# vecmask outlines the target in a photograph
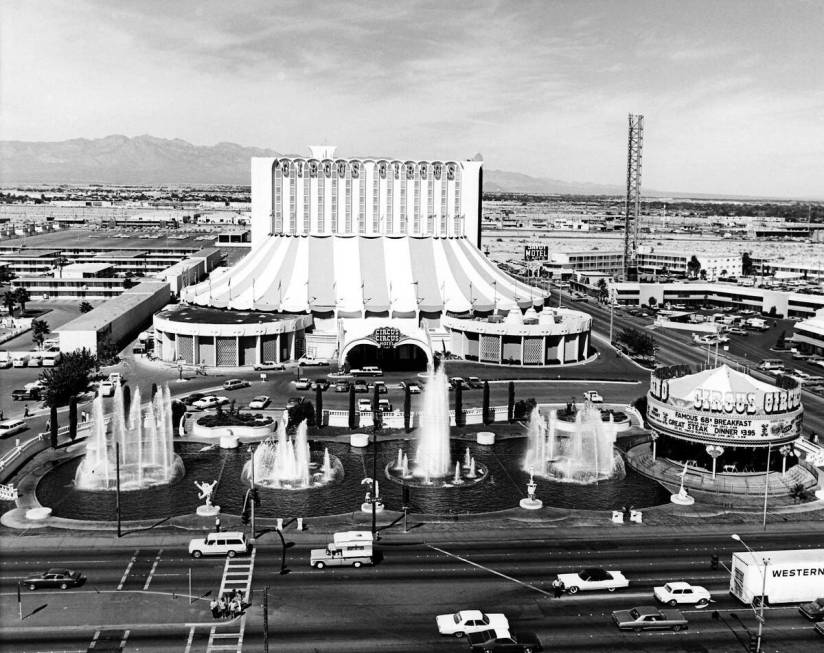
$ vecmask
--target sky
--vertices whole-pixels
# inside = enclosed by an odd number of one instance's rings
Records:
[[[308,144],[335,144],[343,156],[374,155],[424,159],[485,157],[485,167],[568,181],[625,184],[627,113],[644,114],[643,186],[660,190],[802,198],[824,198],[824,3],[817,0],[537,0],[275,1],[0,0],[0,139],[50,141],[121,134],[183,139],[198,145],[231,142],[292,153],[307,153]]]

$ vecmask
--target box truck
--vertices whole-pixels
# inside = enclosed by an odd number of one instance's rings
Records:
[[[824,589],[824,549],[802,549],[781,551],[733,552],[729,592],[745,604],[759,601],[762,594],[766,603],[795,603],[812,601],[821,596]]]

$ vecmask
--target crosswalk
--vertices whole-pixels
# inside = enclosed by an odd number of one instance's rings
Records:
[[[243,593],[244,603],[249,603],[256,551],[254,548],[248,558],[227,558],[218,595],[222,596],[227,592],[231,593],[238,589]],[[207,653],[222,651],[232,651],[236,653],[241,653],[246,623],[246,614],[244,613],[238,621],[224,624],[216,624],[211,629],[207,649]]]

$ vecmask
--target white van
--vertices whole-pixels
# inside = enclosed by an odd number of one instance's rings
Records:
[[[13,420],[7,420],[0,422],[0,438],[4,438],[21,432],[27,430],[28,426],[23,420],[11,419]]]
[[[783,369],[785,365],[783,359],[763,359],[759,365],[759,369],[764,370],[778,370]]]
[[[199,558],[204,555],[211,556],[223,556],[234,557],[239,554],[247,554],[250,547],[243,532],[226,531],[210,533],[204,538],[196,538],[191,540],[189,546],[189,552],[192,557]]]

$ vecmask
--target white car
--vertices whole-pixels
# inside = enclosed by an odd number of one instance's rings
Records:
[[[367,412],[371,412],[372,410],[371,400],[366,398],[362,398],[358,400],[358,411],[362,412],[366,411]]]
[[[270,397],[265,395],[261,395],[255,397],[250,401],[249,406],[250,409],[264,409],[270,402]]]
[[[592,403],[603,403],[604,399],[597,391],[591,390],[593,391],[585,391],[583,394],[585,399],[589,400]]]
[[[254,365],[254,370],[258,371],[269,370],[285,370],[285,365],[274,361],[264,361]]]
[[[230,403],[230,401],[227,397],[211,395],[208,395],[192,403],[193,407],[198,409],[203,410],[225,404]]]
[[[694,605],[699,608],[707,606],[711,600],[711,595],[709,591],[703,587],[691,585],[685,582],[671,582],[662,586],[654,587],[654,595],[657,600],[672,607],[683,604],[690,605]]]
[[[296,380],[295,379],[294,384],[296,389],[305,390],[311,389],[312,385],[311,379],[307,378],[300,378]]]
[[[105,380],[100,382],[98,389],[101,396],[106,397],[113,396],[115,391],[115,385],[110,381]]]
[[[625,588],[629,585],[629,581],[625,578],[621,572],[616,570],[604,570],[600,568],[586,568],[576,573],[558,574],[558,578],[564,583],[565,589],[569,594],[574,594],[581,590],[606,590],[611,592],[619,588]]]
[[[509,624],[505,614],[486,614],[478,610],[464,610],[451,614],[439,615],[435,618],[440,635],[448,635],[460,638],[467,633],[471,633],[494,629],[498,637],[509,637]]]
[[[328,359],[320,358],[311,358],[304,356],[298,359],[298,366],[328,366],[330,363]]]

